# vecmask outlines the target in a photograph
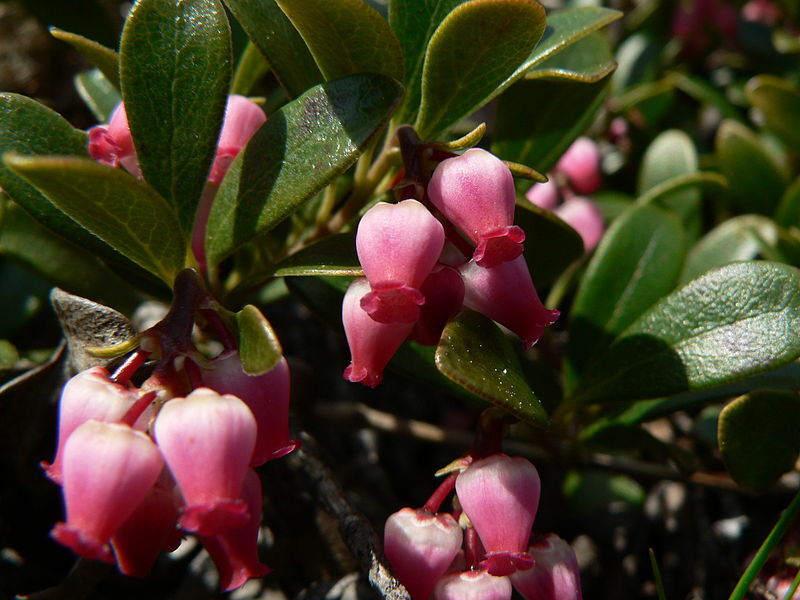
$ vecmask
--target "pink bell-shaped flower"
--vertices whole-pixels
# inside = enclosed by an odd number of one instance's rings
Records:
[[[227,351],[210,362],[212,369],[202,372],[201,378],[204,385],[222,394],[231,394],[241,399],[253,413],[257,424],[257,434],[255,446],[250,466],[256,467],[290,452],[297,447],[297,441],[290,439],[289,422],[290,388],[290,375],[288,363],[283,356],[276,366],[268,372],[257,376],[251,376],[244,372],[239,354],[235,351]]]
[[[546,210],[555,210],[559,203],[560,197],[557,184],[552,176],[547,182],[539,183],[535,183],[526,193],[526,198],[535,205]]]
[[[493,576],[483,570],[476,571],[466,571],[450,574],[440,579],[435,588],[434,600],[510,600],[513,591],[511,583],[507,577],[501,577]]]
[[[457,269],[444,265],[438,265],[422,285],[420,289],[425,298],[425,303],[421,308],[419,320],[415,324],[410,338],[423,345],[436,345],[448,320],[461,309],[464,297],[464,284]]]
[[[568,199],[554,210],[555,214],[577,231],[582,239],[587,253],[596,247],[602,237],[604,230],[604,224],[603,217],[596,203],[590,198],[579,196],[575,196]]]
[[[404,508],[388,517],[384,530],[384,550],[394,573],[409,592],[413,600],[426,600],[432,592],[437,582],[447,570],[457,555],[462,543],[462,533],[458,524],[452,516],[446,513],[440,514],[433,514],[423,509]]]
[[[186,505],[179,522],[182,529],[204,535],[215,535],[247,523],[249,517],[245,501],[241,498],[243,481],[252,457],[257,433],[257,424],[252,412],[243,401],[233,395],[221,395],[209,388],[198,388],[184,398],[174,398],[164,405],[156,419],[154,429],[156,439],[166,462],[179,487]]]
[[[602,186],[602,177],[600,167],[600,154],[596,143],[588,137],[579,137],[562,156],[555,167],[555,171],[565,174],[569,180],[571,188],[579,194],[588,195],[597,191]]]
[[[143,577],[149,573],[159,554],[163,551],[173,551],[180,541],[180,532],[176,529],[179,512],[172,494],[156,486],[150,492],[112,537],[111,541],[119,569],[125,575],[136,577]]]
[[[527,554],[528,543],[540,496],[540,482],[537,470],[528,459],[496,454],[474,462],[459,475],[456,481],[456,491],[462,508],[477,532],[487,554],[481,565],[494,575],[508,575],[516,570],[530,567],[532,563]]]
[[[124,104],[120,103],[115,109],[107,125],[99,125],[92,128],[88,131],[88,154],[95,160],[103,164],[114,167],[122,166],[130,173],[137,177],[142,177],[133,141],[128,123]]]
[[[555,322],[560,314],[558,310],[549,310],[544,307],[535,289],[524,257],[520,257],[491,268],[482,268],[472,261],[463,266],[460,271],[465,285],[464,306],[481,313],[508,328],[522,338],[525,350],[531,347],[539,340],[545,327]]]
[[[362,278],[353,281],[349,286],[343,300],[342,314],[343,324],[351,355],[351,363],[344,371],[343,377],[352,382],[359,382],[370,387],[375,387],[383,380],[383,370],[413,329],[413,323],[383,323],[373,320],[361,306],[361,301],[370,291],[370,286],[367,280]]]
[[[227,100],[225,116],[217,147],[215,159],[210,170],[209,181],[217,186],[221,183],[231,163],[255,133],[267,119],[266,115],[256,103],[241,95],[230,95]]]
[[[67,517],[66,522],[57,523],[51,534],[59,542],[84,557],[114,563],[108,543],[111,538],[148,495],[163,468],[163,460],[156,446],[148,436],[124,424],[90,420],[79,427],[71,434],[64,447],[63,466],[63,490]]]
[[[375,320],[381,323],[414,323],[419,317],[419,308],[425,301],[419,288],[431,272],[443,248],[445,239],[442,224],[420,203],[409,199],[396,204],[379,202],[366,212],[359,223],[356,238],[357,255],[372,289],[361,299],[361,307]]]
[[[244,482],[242,496],[247,505],[249,516],[248,522],[240,527],[234,528],[213,537],[201,536],[200,539],[217,567],[220,575],[220,587],[224,592],[240,587],[250,578],[261,577],[269,574],[272,570],[268,565],[261,563],[258,554],[257,540],[261,521],[262,505],[262,491],[260,479],[254,469],[248,469]]]
[[[535,562],[534,567],[524,571],[518,571],[510,576],[514,587],[527,600],[582,600],[579,569],[575,553],[568,543],[554,534],[547,534],[529,547],[529,553]]]
[[[435,207],[477,246],[472,259],[481,267],[491,267],[518,257],[522,254],[525,235],[522,229],[513,225],[515,202],[515,193],[513,177],[508,167],[499,159],[485,150],[473,148],[462,155],[444,160],[436,167],[428,186],[428,194]]]
[[[109,372],[104,367],[96,366],[77,374],[69,380],[62,390],[59,405],[59,421],[57,451],[52,464],[42,462],[46,475],[60,485],[64,445],[74,430],[84,423],[91,419],[108,422],[120,420],[135,402],[138,394],[137,390],[118,384],[111,380]]]

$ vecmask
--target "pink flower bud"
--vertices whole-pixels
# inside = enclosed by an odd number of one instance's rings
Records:
[[[156,439],[169,468],[180,489],[186,505],[179,524],[183,529],[203,535],[214,535],[245,524],[249,517],[246,504],[241,497],[243,481],[253,453],[257,430],[256,419],[243,401],[233,395],[221,395],[209,388],[198,388],[185,398],[174,398],[165,404],[156,419],[154,429]]]
[[[420,289],[425,298],[425,303],[421,308],[419,320],[415,324],[410,338],[423,345],[437,345],[448,320],[462,308],[464,294],[464,284],[457,269],[444,265],[440,265],[429,276],[422,285]]]
[[[372,289],[361,299],[361,306],[375,320],[381,323],[413,323],[419,318],[419,308],[425,301],[419,289],[435,265],[444,245],[444,231],[440,222],[421,204],[415,200],[406,200],[396,204],[378,203],[365,213],[359,224],[356,236],[356,249],[366,278]]]
[[[384,546],[386,555],[398,580],[405,586],[414,600],[424,600],[429,597],[439,579],[446,571],[457,555],[462,543],[462,533],[458,524],[452,516],[446,513],[434,515],[423,509],[404,508],[388,517],[384,531]]]
[[[742,17],[745,21],[758,22],[768,26],[774,26],[778,24],[781,18],[782,13],[781,8],[777,3],[770,0],[750,0],[744,4],[741,10]]]
[[[588,137],[580,137],[572,144],[557,163],[556,170],[565,174],[568,178],[572,189],[579,194],[591,194],[597,191],[602,185],[602,177],[600,169],[600,154],[596,143]]]
[[[108,543],[111,538],[149,493],[163,468],[163,461],[154,443],[146,434],[132,429],[128,425],[90,420],[76,429],[65,443],[63,461],[63,490],[67,516],[66,523],[57,523],[51,534],[58,542],[73,549],[76,553],[87,558],[114,562]]]
[[[532,564],[526,553],[533,523],[537,511],[540,494],[540,481],[536,469],[527,459],[496,454],[473,463],[459,475],[456,481],[456,491],[462,508],[476,530],[487,553],[487,558],[481,566],[488,567],[489,573],[496,575],[507,575],[518,569],[524,569]]]
[[[548,534],[542,538],[538,539],[529,549],[529,553],[533,559],[535,564],[533,568],[523,571],[518,571],[511,575],[511,581],[519,593],[527,600],[581,600],[580,574],[576,556],[570,545],[565,541],[554,534]]]
[[[518,227],[513,225],[515,194],[513,177],[507,166],[499,159],[485,150],[472,148],[460,156],[444,160],[436,168],[428,186],[428,195],[438,210],[477,245],[473,258],[481,266],[488,268],[522,255],[525,233]]]
[[[558,187],[552,176],[547,182],[541,183],[535,183],[526,193],[526,198],[535,205],[546,210],[555,210],[559,202],[559,196]]]
[[[350,284],[344,297],[342,312],[343,325],[351,354],[351,363],[344,371],[343,377],[352,382],[360,382],[370,387],[375,387],[382,381],[384,368],[408,336],[413,327],[413,323],[381,323],[372,319],[361,306],[361,301],[370,291],[370,286],[366,279],[357,279]]]
[[[215,158],[209,174],[209,181],[216,185],[221,183],[231,163],[255,133],[267,119],[263,111],[256,103],[241,95],[229,95],[227,102],[225,116],[219,139]]]
[[[484,571],[465,571],[458,573],[453,573],[442,578],[435,587],[434,600],[510,600],[513,590],[508,577],[495,577]]]
[[[201,541],[219,570],[220,578],[220,586],[223,591],[228,591],[239,587],[251,578],[268,575],[272,570],[268,565],[261,563],[258,554],[257,542],[262,510],[262,491],[260,479],[254,470],[248,469],[244,482],[242,495],[246,503],[249,515],[248,521],[240,527],[232,529],[213,537],[200,536]]]
[[[124,104],[120,103],[115,109],[108,124],[94,127],[88,131],[88,152],[91,157],[102,164],[114,167],[122,166],[134,176],[141,177],[141,173],[125,110]]]
[[[505,326],[522,338],[524,347],[529,349],[538,341],[545,327],[555,322],[560,314],[558,310],[548,310],[542,305],[534,286],[524,256],[491,268],[483,268],[471,261],[460,270],[465,286],[464,306],[479,312]]]
[[[64,446],[68,438],[76,428],[91,419],[108,422],[120,420],[137,399],[137,390],[123,386],[112,381],[109,372],[103,367],[95,366],[72,377],[63,388],[59,405],[59,423],[58,440],[56,456],[52,464],[42,463],[47,476],[60,485]]]
[[[585,249],[588,252],[595,248],[602,237],[604,230],[604,224],[602,214],[594,201],[588,197],[574,196],[555,209],[554,213],[579,233],[583,241]]]
[[[177,529],[178,511],[173,495],[155,486],[148,495],[112,537],[111,541],[120,571],[125,575],[139,577],[147,575],[161,552],[175,550],[180,540],[180,534]]]
[[[211,361],[211,370],[201,372],[201,378],[204,385],[222,394],[231,394],[241,399],[253,413],[257,424],[257,436],[250,466],[259,466],[270,460],[284,455],[293,450],[298,444],[289,437],[290,375],[288,363],[283,356],[276,366],[268,372],[257,376],[251,376],[244,372],[239,354],[235,350],[224,353]]]

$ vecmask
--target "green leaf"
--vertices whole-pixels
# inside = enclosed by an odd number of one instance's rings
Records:
[[[364,275],[355,250],[355,235],[350,233],[329,236],[289,256],[274,266],[273,276],[298,276],[321,275],[360,277]]]
[[[235,315],[238,329],[239,351],[244,372],[248,374],[254,376],[266,373],[276,366],[283,355],[283,351],[277,336],[268,321],[254,305],[247,305]]]
[[[680,196],[688,189],[694,189],[702,187],[718,190],[727,191],[729,187],[727,179],[721,175],[714,172],[699,171],[674,177],[651,188],[637,199],[637,204],[656,204],[668,210],[673,210],[670,202],[673,196]],[[689,231],[694,234],[694,229]]]
[[[613,72],[616,67],[616,63],[613,59],[610,43],[606,36],[599,33],[593,33],[560,51],[528,71],[525,75],[525,79],[565,79],[571,81],[587,83],[595,83],[605,78]]]
[[[436,365],[443,374],[471,392],[505,410],[520,420],[540,428],[547,428],[548,416],[540,402],[526,381],[516,353],[507,337],[494,322],[477,313],[466,310],[446,325],[435,354]]]
[[[103,74],[97,69],[82,72],[76,75],[74,81],[77,90],[82,99],[100,122],[107,123],[116,107],[122,100],[117,90],[111,85]]]
[[[423,75],[420,107],[416,123],[417,132],[422,139],[431,139],[459,120],[485,104],[501,91],[497,88],[508,80],[523,64],[542,35],[545,27],[545,13],[541,5],[531,0],[471,0],[454,9],[442,22],[430,40],[426,53]]]
[[[800,452],[800,437],[797,430],[797,424],[800,420],[800,396],[795,392],[771,390],[764,390],[741,396],[724,407],[719,417],[718,434],[720,452],[728,470],[734,480],[744,488],[755,492],[764,491],[785,473],[792,470]]]
[[[399,41],[404,58],[405,72],[403,80],[406,89],[404,98],[394,117],[395,123],[411,123],[416,118],[421,98],[422,73],[425,55],[429,42],[438,26],[451,11],[467,0],[438,0],[432,2],[428,0],[391,0],[389,8],[389,22]]]
[[[113,50],[94,41],[77,34],[64,31],[55,27],[51,27],[50,32],[52,36],[71,45],[75,49],[105,76],[107,80],[116,90],[120,90],[119,67],[119,54]]]
[[[748,101],[762,113],[768,128],[785,141],[796,149],[800,149],[800,91],[788,81],[771,75],[758,75],[750,80],[745,87],[745,93]]]
[[[604,98],[609,79],[605,78],[595,83],[585,83],[566,80],[523,80],[513,85],[499,98],[492,151],[502,158],[528,165],[542,172],[550,170],[573,141],[589,126]]]
[[[601,241],[589,264],[576,295],[569,324],[570,340],[567,356],[567,371],[571,377],[582,374],[597,357],[602,357],[613,339],[657,301],[674,288],[682,265],[685,251],[685,238],[681,225],[672,215],[657,207],[633,205],[614,222]]]
[[[139,0],[132,9],[122,34],[120,63],[123,98],[142,173],[147,181],[177,209],[183,232],[191,232],[197,206],[214,156],[225,109],[231,73],[231,48],[230,29],[220,0]]]
[[[565,272],[570,265],[583,256],[584,248],[580,235],[551,211],[544,210],[526,200],[517,206],[515,221],[526,233],[524,255],[538,289],[548,289]],[[558,248],[558,252],[553,252],[552,248]]]
[[[52,234],[30,217],[16,204],[6,200],[2,209],[2,219],[0,223],[0,254],[13,258],[57,286],[71,293],[93,298],[99,302],[129,313],[133,311],[142,298],[131,286],[100,262],[95,256]]]
[[[734,261],[749,260],[756,258],[760,253],[763,242],[774,244],[778,238],[775,224],[771,219],[758,215],[743,215],[726,220],[707,234],[693,247],[689,253],[680,278],[681,282],[685,283],[706,271]]]
[[[255,44],[249,40],[236,66],[231,85],[230,94],[249,95],[256,83],[266,75],[269,71],[269,65]]]
[[[775,219],[778,224],[784,227],[796,227],[800,228],[800,177],[797,177],[789,186],[786,190],[779,204],[775,214]]]
[[[252,41],[262,53],[279,82],[291,98],[295,98],[311,87],[323,81],[322,75],[302,38],[289,20],[273,0],[225,0],[226,4]]]
[[[269,231],[339,174],[347,169],[388,119],[401,94],[401,89],[396,82],[380,75],[362,74],[316,86],[272,115],[233,162],[215,198],[209,218],[206,237],[206,250],[209,261],[214,265],[255,236]]]
[[[70,217],[128,258],[171,285],[176,274],[183,268],[186,255],[185,243],[181,236],[177,217],[171,207],[148,186],[123,170],[109,167],[87,159],[72,157],[27,157],[15,154],[5,154],[5,162],[12,170],[38,188],[49,200]]]
[[[275,0],[304,39],[327,82],[358,73],[376,73],[401,81],[404,73],[402,49],[398,40],[388,23],[376,10],[361,0],[327,0],[323,2],[309,2],[305,0]]]
[[[698,171],[698,157],[693,143],[687,134],[678,130],[669,130],[660,134],[650,145],[645,152],[639,174],[638,191],[640,195],[676,177],[692,174]],[[661,203],[676,214],[684,224],[691,240],[697,238],[701,230],[702,224],[700,209],[701,205],[701,194],[696,188],[691,187],[678,193],[673,193]]]
[[[770,215],[774,212],[783,194],[787,182],[782,172],[764,148],[756,135],[745,126],[735,121],[727,120],[722,122],[717,132],[715,146],[720,168],[730,182],[730,195],[739,209],[751,213]]]
[[[787,365],[800,355],[800,275],[796,269],[782,264],[752,261],[731,264],[705,274],[660,301],[623,332],[606,352],[583,377],[575,394],[576,400],[582,402],[653,398],[723,385]]]

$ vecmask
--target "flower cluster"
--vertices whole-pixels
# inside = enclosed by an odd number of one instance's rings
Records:
[[[581,593],[577,560],[570,546],[555,534],[530,538],[540,496],[540,480],[535,467],[525,458],[495,454],[470,463],[470,459],[463,459],[459,472],[451,475],[422,509],[405,508],[388,517],[384,532],[385,552],[395,574],[414,600],[426,600],[432,596],[437,600],[476,598],[484,600],[509,600],[514,587],[526,600],[581,600]],[[452,514],[437,512],[443,498],[454,485],[456,494],[455,509]]]
[[[546,309],[538,297],[522,252],[525,233],[514,223],[515,192],[512,173],[501,160],[481,149],[471,149],[462,155],[444,160],[436,167],[427,186],[426,205],[414,199],[406,199],[396,204],[378,203],[365,213],[359,224],[356,236],[356,248],[365,277],[352,282],[345,295],[342,312],[344,327],[353,360],[343,373],[346,379],[373,387],[380,383],[385,366],[406,338],[428,345],[436,344],[448,319],[464,307],[481,313],[507,327],[521,337],[526,348],[536,344],[544,329],[558,318],[559,311]]]
[[[103,367],[94,367],[75,376],[66,385],[60,398],[58,444],[54,462],[43,465],[48,476],[62,487],[67,519],[54,527],[51,536],[83,557],[115,563],[125,575],[144,576],[161,552],[175,549],[183,532],[196,534],[218,567],[222,589],[229,590],[242,585],[248,578],[266,575],[271,569],[259,560],[256,543],[261,519],[262,493],[260,480],[253,468],[293,450],[297,444],[290,439],[288,419],[290,384],[288,365],[284,357],[273,369],[257,377],[245,374],[237,351],[229,350],[200,367],[188,355],[159,368],[138,389],[128,381],[129,369],[112,377]],[[188,387],[186,395],[172,395],[173,388]],[[172,368],[176,362],[183,365],[181,370]]]
[[[600,155],[597,145],[590,138],[582,137],[576,140],[564,154],[549,175],[548,182],[536,184],[529,189],[526,196],[532,203],[544,209],[552,211],[580,234],[587,252],[591,251],[599,242],[604,232],[604,224],[602,214],[590,196],[599,190],[602,184],[602,176],[600,166]]]
[[[201,267],[205,265],[205,253],[204,242],[206,225],[216,191],[233,160],[244,147],[253,135],[267,119],[261,108],[254,102],[240,95],[232,95],[228,97],[224,120],[218,140],[216,154],[208,175],[208,181],[197,208],[192,237],[192,250]],[[88,131],[88,153],[95,161],[114,167],[121,167],[140,179],[142,175],[128,122],[124,104],[120,103],[113,112],[108,124],[95,126]]]

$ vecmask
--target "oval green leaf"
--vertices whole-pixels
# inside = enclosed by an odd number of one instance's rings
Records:
[[[330,81],[358,73],[377,73],[401,81],[404,73],[402,49],[398,40],[388,23],[375,9],[361,0],[326,0],[322,2],[309,2],[305,0],[275,0],[289,18],[306,43],[326,80]]]
[[[613,59],[610,42],[605,35],[596,32],[565,48],[526,72],[525,79],[565,79],[571,81],[587,83],[596,83],[612,73],[616,67],[616,63]]]
[[[725,406],[719,416],[718,433],[720,453],[732,478],[744,488],[756,492],[764,491],[785,473],[792,470],[800,454],[800,437],[796,426],[800,419],[800,396],[794,391],[763,390],[739,397]]]
[[[763,147],[758,137],[747,127],[735,121],[725,120],[719,127],[715,142],[715,147],[720,169],[730,183],[730,196],[740,210],[751,213],[772,215],[783,195],[787,182],[783,173]]]
[[[539,428],[547,428],[548,416],[541,403],[527,383],[516,353],[507,337],[494,322],[477,313],[466,311],[448,323],[444,330],[435,354],[436,366],[444,375],[479,397],[501,408],[521,420]]]
[[[680,279],[682,283],[687,282],[706,271],[734,261],[751,260],[758,256],[764,243],[772,245],[777,241],[777,232],[775,224],[771,219],[758,215],[741,215],[725,221],[705,235],[689,252]]]
[[[236,314],[236,319],[238,330],[239,349],[243,370],[248,374],[254,376],[263,374],[275,367],[283,355],[283,351],[277,336],[268,321],[254,305],[248,305]]]
[[[311,87],[323,81],[322,75],[302,38],[290,21],[273,0],[225,0],[226,4],[243,28],[252,42],[261,52],[281,85],[291,98],[295,98]]]
[[[745,93],[749,102],[761,111],[766,122],[766,126],[781,138],[796,149],[800,149],[800,91],[788,81],[771,75],[758,75],[749,81],[745,88]]]
[[[51,26],[50,31],[52,36],[71,45],[75,49],[105,76],[108,81],[116,90],[120,90],[119,67],[119,56],[117,52],[83,36],[65,31]]]
[[[395,81],[379,75],[363,74],[316,86],[272,115],[233,162],[216,196],[209,218],[206,236],[206,250],[209,261],[215,264],[255,236],[270,230],[352,164],[362,150],[387,121],[401,94],[401,88]]]
[[[363,270],[358,259],[355,248],[355,235],[350,233],[329,236],[289,256],[275,265],[273,276],[300,276],[321,275],[359,277],[363,276]]]
[[[800,228],[800,177],[797,177],[789,186],[786,190],[775,213],[775,219],[778,224],[784,227],[795,227]]]
[[[5,156],[5,162],[10,168],[37,188],[59,209],[126,257],[171,285],[176,274],[183,268],[186,257],[186,249],[176,214],[166,201],[144,183],[123,170],[109,167],[87,159],[71,157],[27,157],[13,154]]]
[[[430,139],[486,103],[498,93],[498,87],[520,68],[541,37],[545,27],[545,13],[541,5],[532,0],[471,0],[454,9],[442,22],[430,40],[424,62],[420,107],[416,125],[417,132],[422,139]]]
[[[778,263],[752,261],[731,264],[707,273],[661,300],[622,333],[580,381],[575,396],[579,402],[593,402],[653,398],[728,384],[761,373],[778,369],[800,357],[800,274],[797,269]]]
[[[389,22],[399,41],[404,58],[405,72],[403,80],[406,89],[404,98],[393,119],[397,123],[412,123],[416,117],[420,102],[422,73],[426,49],[432,36],[439,25],[452,10],[467,0],[439,0],[432,2],[425,0],[391,0],[389,7]]]
[[[109,121],[114,109],[121,101],[121,97],[117,89],[112,86],[104,75],[97,69],[90,70],[75,75],[75,86],[82,99],[99,121],[105,123]]]
[[[685,253],[685,237],[680,223],[669,213],[656,207],[633,205],[615,221],[603,238],[591,260],[579,286],[573,306],[569,327],[570,339],[567,357],[567,373],[572,377],[581,375],[595,359],[602,356],[615,337],[624,330],[651,306],[675,287]]]
[[[176,208],[184,232],[191,232],[197,206],[214,156],[225,109],[231,73],[231,48],[230,29],[222,4],[217,0],[139,0],[132,9],[122,34],[120,63],[123,98],[142,173],[147,181]]]

